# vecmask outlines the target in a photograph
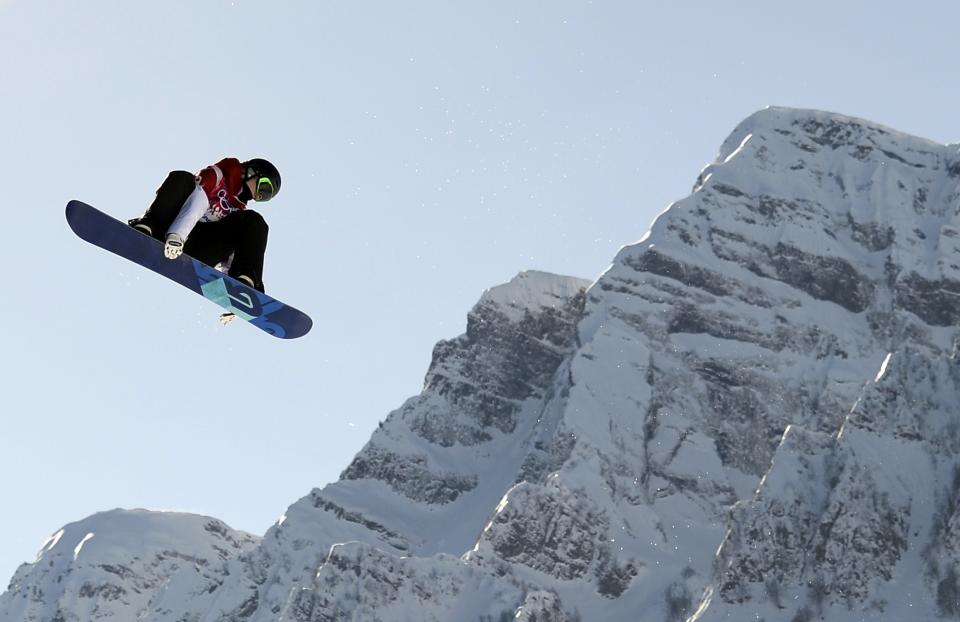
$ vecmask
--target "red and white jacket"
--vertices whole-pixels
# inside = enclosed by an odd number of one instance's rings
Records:
[[[178,215],[168,230],[168,234],[176,233],[185,241],[197,222],[213,222],[221,220],[232,213],[246,209],[246,203],[239,198],[244,186],[244,167],[237,158],[225,158],[215,164],[202,169],[197,175],[197,187],[185,202]]]

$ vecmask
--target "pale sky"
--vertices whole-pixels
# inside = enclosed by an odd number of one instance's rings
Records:
[[[178,0],[170,2],[0,0],[0,167],[4,221],[0,241],[6,303],[2,308],[0,472],[0,587],[61,525],[113,507],[183,510],[216,516],[234,527],[261,535],[298,497],[337,478],[383,417],[419,391],[436,341],[463,333],[466,314],[484,291],[529,268],[595,279],[621,246],[641,238],[657,214],[684,195],[738,122],[766,105],[818,108],[866,118],[943,143],[960,142],[956,35],[960,6],[954,2],[592,2],[492,0],[476,2]],[[272,227],[264,272],[267,291],[312,315],[315,329],[304,339],[283,342],[241,323],[221,328],[218,308],[175,284],[80,241],[62,215],[67,200],[79,198],[123,220],[141,213],[170,169],[196,170],[225,156],[269,158],[284,174],[281,194],[260,209]]]

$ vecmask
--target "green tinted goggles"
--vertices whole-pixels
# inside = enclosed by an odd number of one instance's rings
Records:
[[[258,177],[256,183],[255,188],[254,199],[259,202],[269,201],[275,195],[275,188],[271,180],[267,177]]]

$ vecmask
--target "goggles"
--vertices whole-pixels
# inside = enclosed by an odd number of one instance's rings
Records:
[[[256,181],[254,199],[259,202],[264,202],[269,200],[275,195],[275,188],[271,180],[267,177],[258,177]]]

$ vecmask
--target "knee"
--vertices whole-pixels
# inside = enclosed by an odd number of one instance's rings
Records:
[[[187,171],[181,170],[177,170],[169,172],[167,179],[170,180],[184,181],[185,180],[196,180],[196,174]]]
[[[161,186],[161,189],[168,188],[175,188],[184,190],[188,188],[192,190],[196,183],[196,176],[192,173],[180,170],[182,171],[171,171]]]
[[[247,231],[254,232],[266,236],[269,229],[268,225],[262,215],[255,211],[251,210],[243,210],[236,214],[243,226]]]

